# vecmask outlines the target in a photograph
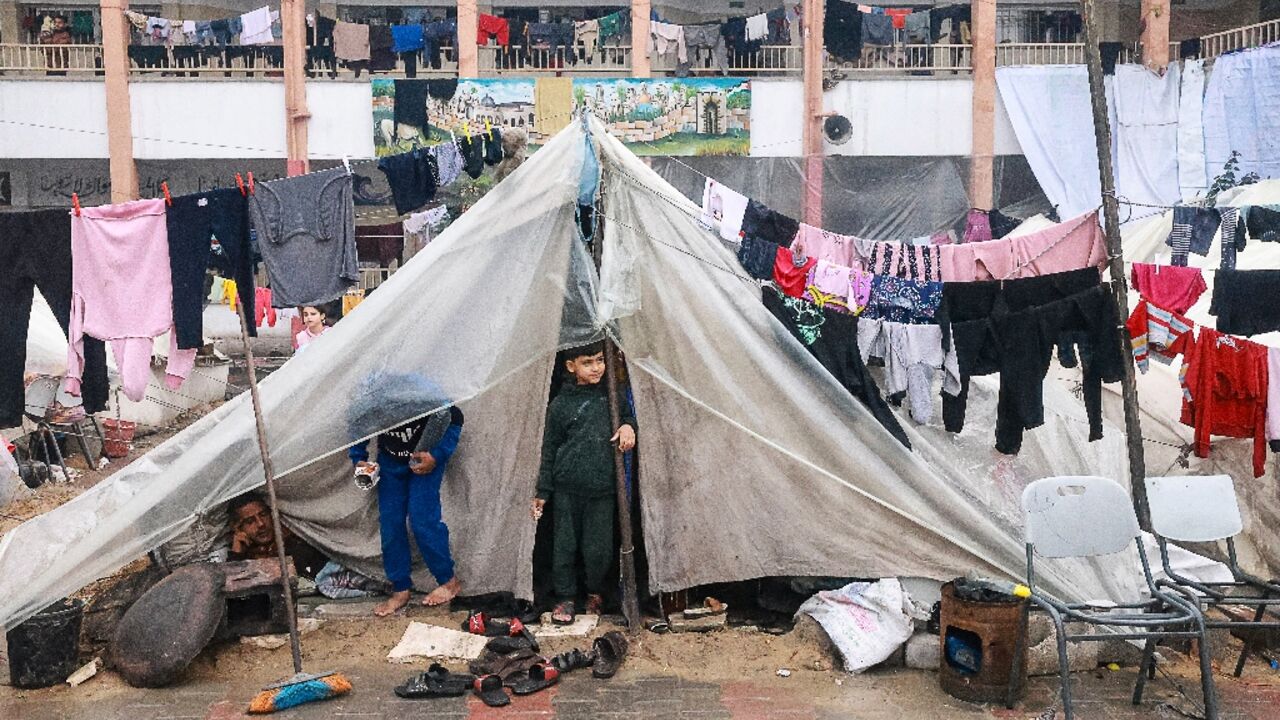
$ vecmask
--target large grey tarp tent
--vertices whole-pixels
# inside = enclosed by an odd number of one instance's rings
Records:
[[[1049,412],[1049,426],[1030,435],[1019,459],[1000,458],[990,447],[991,383],[975,381],[970,431],[952,438],[936,428],[911,429],[914,452],[905,451],[768,313],[731,252],[696,220],[699,210],[594,122],[567,127],[394,275],[340,324],[261,383],[262,397],[286,522],[305,538],[350,566],[380,574],[375,499],[354,487],[344,449],[355,441],[438,408],[439,402],[370,419],[353,411],[377,403],[398,376],[425,377],[444,400],[460,404],[468,421],[445,483],[444,511],[460,576],[469,592],[510,591],[529,597],[534,525],[527,512],[538,464],[547,389],[556,350],[611,334],[626,353],[640,427],[643,525],[652,587],[663,590],[772,575],[952,577],[967,573],[1018,577],[1024,564],[1014,482],[1054,473],[1095,471],[1118,478],[1119,433],[1087,445],[1077,409]],[[227,500],[263,482],[248,398],[242,394],[70,502],[9,532],[0,542],[0,624],[9,626],[179,534]],[[1040,579],[1050,590],[1071,599],[1115,597],[1132,590],[1130,565],[1107,559],[1096,563],[1047,564]],[[591,146],[598,155],[605,231],[602,268],[598,276],[577,233],[575,213],[581,175]],[[1048,399],[1062,408],[1074,403],[1050,390]]]

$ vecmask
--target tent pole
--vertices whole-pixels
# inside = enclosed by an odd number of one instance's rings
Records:
[[[626,482],[624,453],[615,446],[614,462],[616,497],[621,545],[619,551],[620,578],[622,585],[622,610],[630,634],[638,634],[643,624],[639,606],[634,554],[633,530],[630,498]],[[606,334],[604,354],[606,366],[605,377],[610,416],[611,430],[620,427],[621,413],[618,404],[618,384],[617,377],[618,365],[616,344]],[[592,244],[593,259],[598,272],[601,266],[603,221],[598,211],[595,215],[596,229]]]
[[[294,674],[302,674],[302,662],[296,610],[293,599],[288,562],[284,546],[283,531],[277,504],[274,480],[274,473],[268,447],[265,425],[256,379],[253,354],[248,333],[245,306],[241,302],[239,314],[241,337],[245,349],[249,387],[256,426],[257,438],[262,460],[275,541],[280,568],[282,589],[288,622]]]
[[[1096,0],[1083,0],[1084,50],[1088,74],[1103,205],[1104,227],[1108,251],[1111,285],[1121,324],[1117,334],[1122,345],[1121,352],[1125,359],[1122,389],[1131,491],[1136,512],[1141,528],[1151,531],[1145,481],[1145,461],[1134,367],[1130,361],[1131,351],[1129,335],[1123,323],[1129,314],[1127,274],[1125,270],[1122,244],[1119,230],[1118,207],[1111,156],[1111,136],[1096,25]]]

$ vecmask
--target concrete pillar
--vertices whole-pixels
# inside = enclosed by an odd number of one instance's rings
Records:
[[[994,206],[994,139],[996,88],[995,77],[995,60],[996,3],[988,0],[975,0],[971,3],[972,69],[972,143],[969,191],[971,207],[988,211]]]
[[[477,0],[458,0],[457,11],[458,33],[458,77],[463,78],[474,78],[479,76],[478,51],[478,15]]]
[[[804,98],[803,105],[802,151],[805,161],[805,189],[803,203],[803,221],[817,227],[823,227],[823,162],[824,158],[823,137],[821,128],[823,120],[823,97],[822,86],[825,58],[825,51],[823,39],[825,6],[823,0],[805,0],[803,5],[802,29],[803,77]],[[832,2],[840,2],[844,0],[826,0]]]
[[[649,27],[651,10],[651,0],[631,0],[631,55],[632,77],[639,78],[647,78],[651,76],[651,66],[648,50],[650,31]]]
[[[107,109],[106,114],[112,203],[138,199],[138,177],[133,152],[129,82],[129,62],[127,53],[129,37],[128,22],[122,12],[128,7],[127,0],[101,0],[100,6],[102,19],[104,80]]]
[[[307,103],[306,78],[306,11],[305,0],[281,0],[281,15],[284,67],[287,172],[289,176],[305,174],[309,171],[308,150],[308,126],[310,115]]]
[[[0,43],[11,44],[22,44],[27,40],[21,29],[19,7],[15,2],[0,3]]]
[[[1169,46],[1171,5],[1170,0],[1141,0],[1141,36],[1140,40],[1143,62],[1148,68],[1162,73],[1169,63]]]

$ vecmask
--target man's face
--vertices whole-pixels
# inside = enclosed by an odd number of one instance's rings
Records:
[[[256,545],[270,545],[274,540],[269,511],[262,502],[252,502],[238,509],[234,521],[235,530],[241,533]]]
[[[594,355],[582,356],[566,361],[566,367],[574,376],[578,385],[593,385],[599,383],[605,371],[604,353],[598,353]]]
[[[56,18],[53,25],[55,30],[62,30],[66,28],[67,24],[65,19],[61,18]]]

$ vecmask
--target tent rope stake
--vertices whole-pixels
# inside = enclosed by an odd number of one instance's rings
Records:
[[[1145,461],[1134,366],[1129,359],[1131,355],[1130,339],[1123,321],[1129,316],[1128,291],[1122,244],[1119,229],[1118,204],[1114,184],[1114,174],[1111,157],[1111,133],[1105,96],[1096,22],[1096,0],[1083,0],[1084,48],[1090,91],[1104,214],[1104,229],[1108,251],[1112,293],[1119,312],[1120,323],[1117,333],[1122,355],[1127,360],[1123,364],[1122,389],[1131,494],[1140,526],[1149,532],[1151,528],[1145,482]]]

